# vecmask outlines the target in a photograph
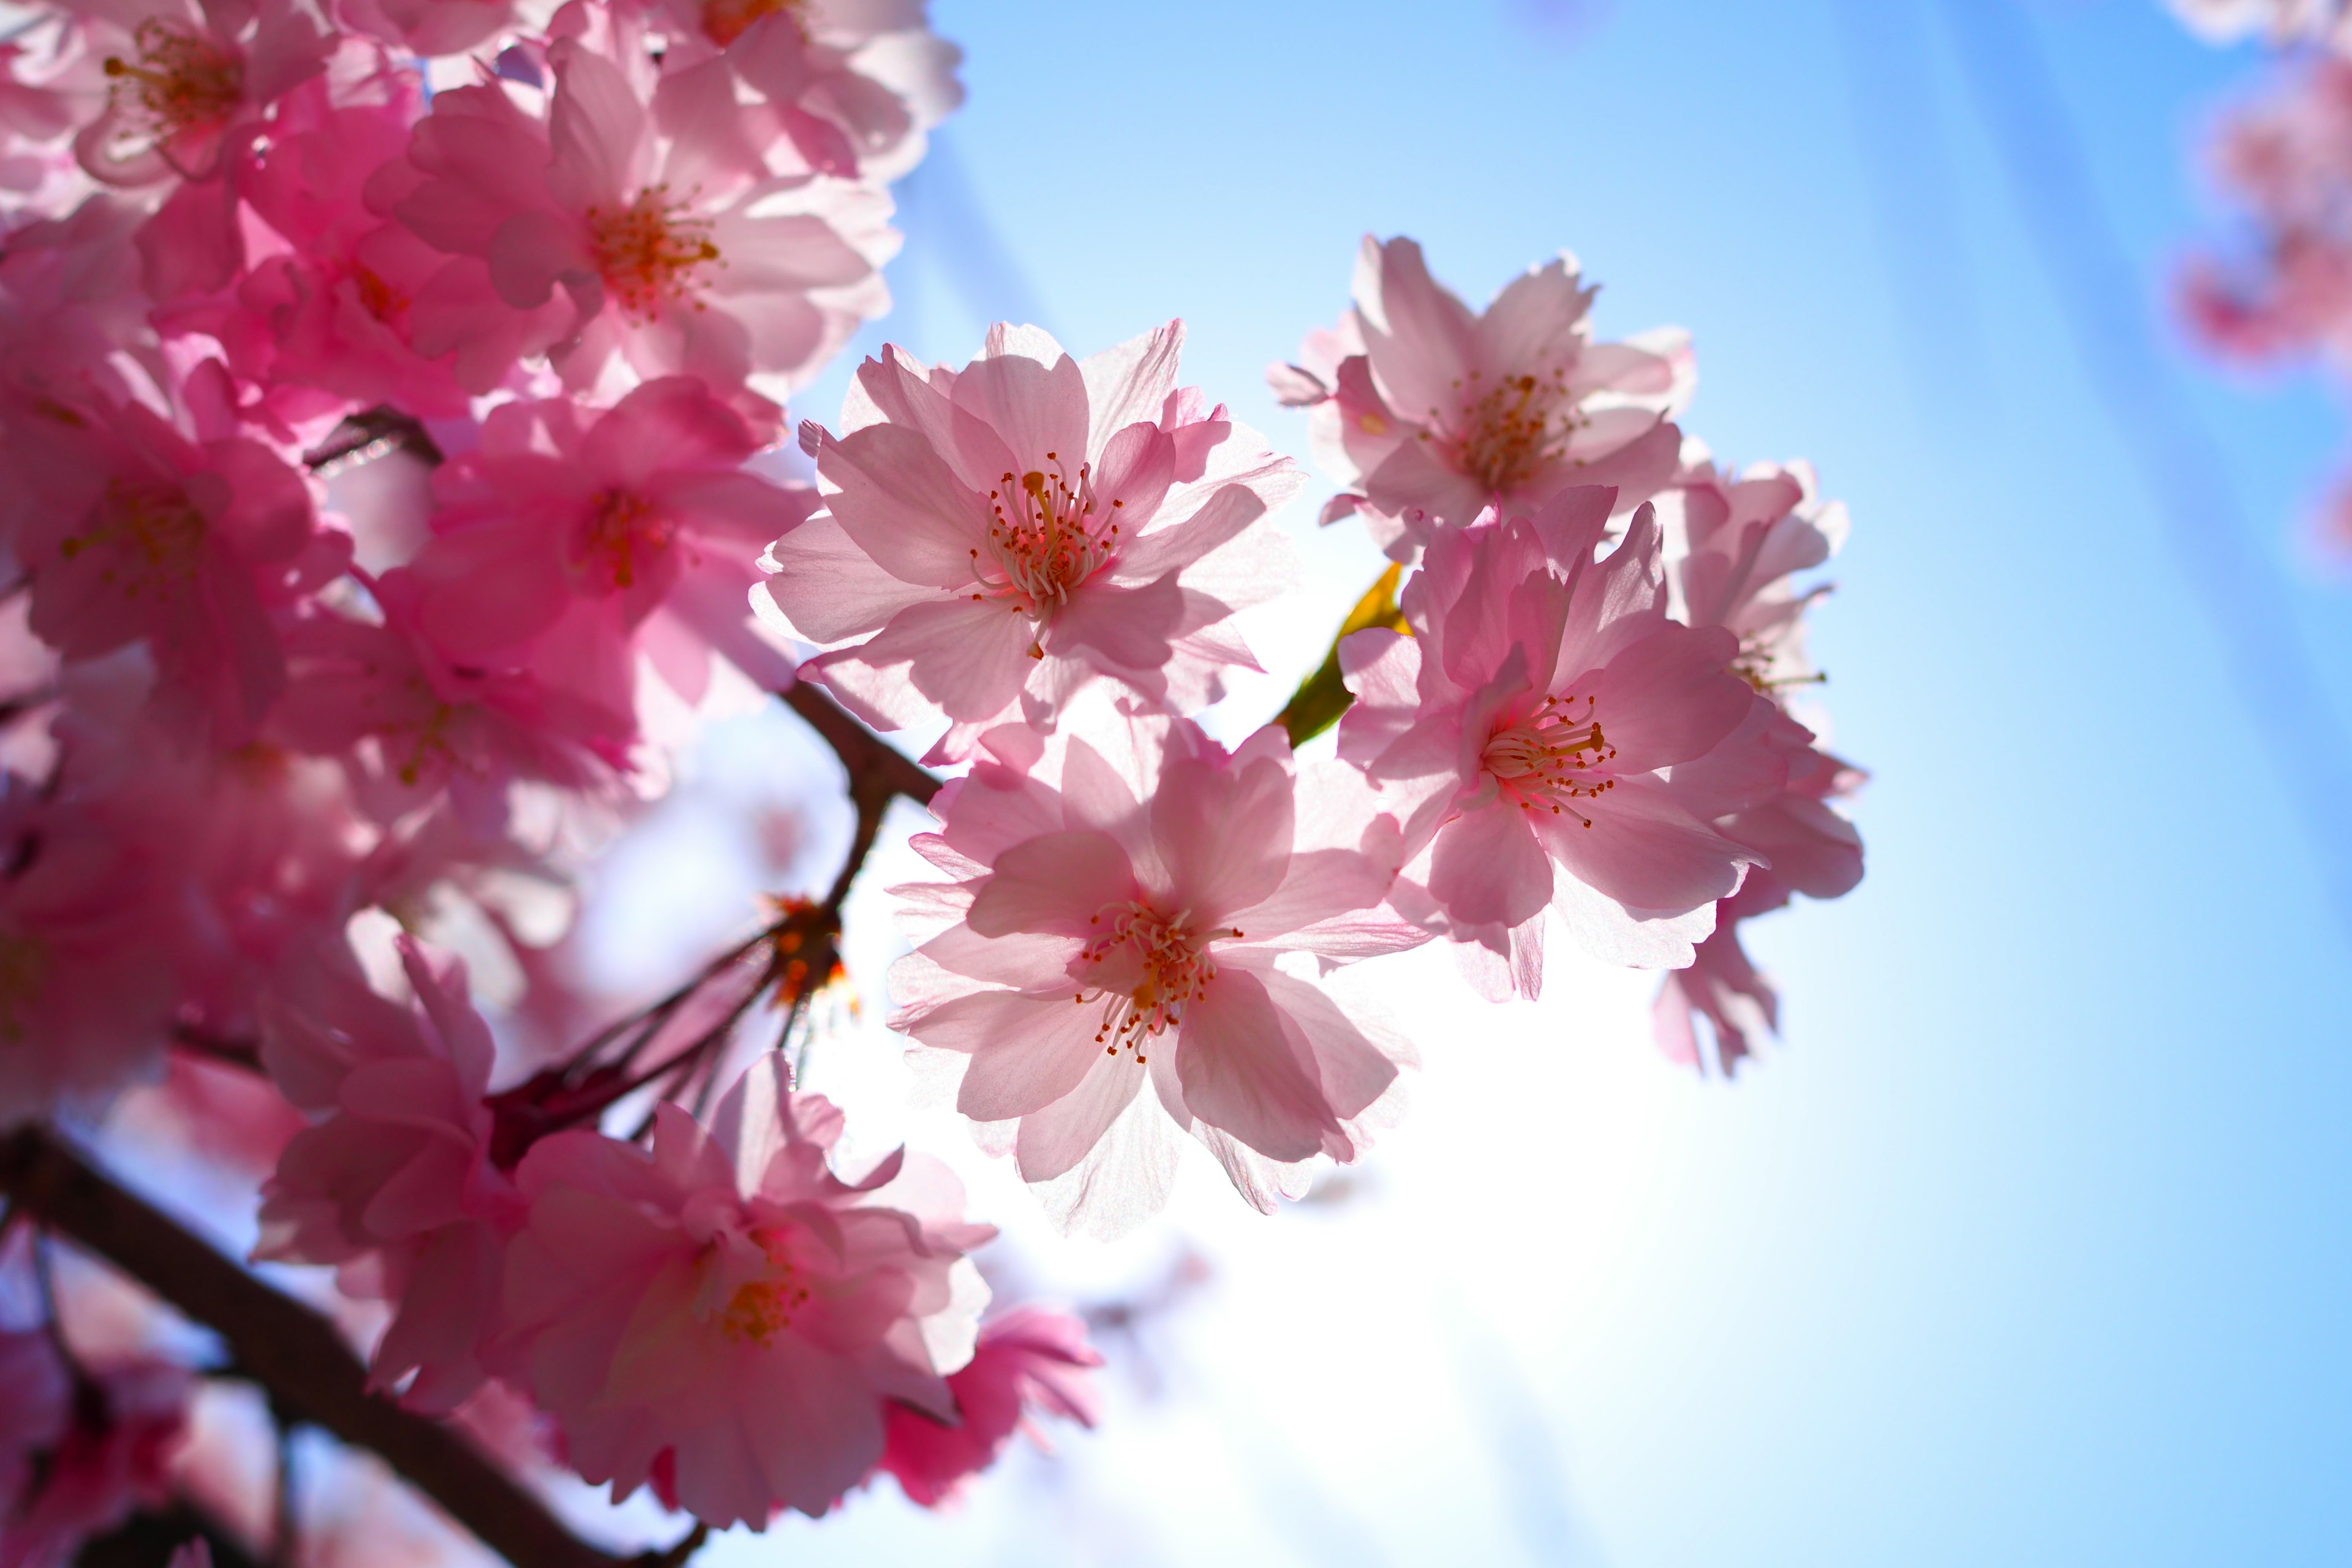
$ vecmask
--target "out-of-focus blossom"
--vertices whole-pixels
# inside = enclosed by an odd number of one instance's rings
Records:
[[[887,300],[876,267],[896,248],[883,192],[823,176],[770,176],[745,150],[754,144],[731,97],[710,102],[656,91],[655,66],[625,42],[616,59],[568,35],[545,51],[553,80],[543,118],[516,101],[522,90],[496,80],[436,93],[403,160],[376,173],[369,200],[448,257],[408,306],[409,340],[428,358],[455,351],[458,384],[477,393],[497,385],[520,356],[545,353],[573,390],[616,394],[635,375],[697,375],[751,418],[775,418],[776,409],[745,384],[755,372],[794,382],[805,377]]]
[[[805,519],[817,501],[807,488],[778,486],[741,468],[761,444],[741,417],[692,377],[668,377],[640,385],[609,411],[594,416],[565,400],[504,404],[485,421],[479,449],[445,466],[436,476],[436,538],[407,568],[424,635],[457,661],[493,665],[544,635],[569,613],[612,619],[625,637],[661,616],[647,646],[688,700],[698,699],[708,678],[708,649],[715,648],[769,686],[789,684],[792,663],[755,631],[747,604],[762,547]]]
[[[961,103],[963,95],[954,72],[962,52],[929,30],[922,0],[653,0],[656,23],[672,36],[665,73],[676,73],[679,93],[728,95],[730,72],[757,94],[780,135],[765,153],[771,168],[783,163],[823,174],[887,183],[908,172],[923,155],[926,133]],[[696,61],[697,55],[723,49],[723,62]]]
[[[1190,711],[1221,696],[1221,666],[1257,667],[1229,622],[1234,610],[1278,593],[1288,574],[1278,535],[1261,520],[1299,486],[1297,469],[1197,392],[1175,386],[1181,321],[1076,361],[1038,328],[997,325],[982,356],[961,370],[922,366],[894,349],[862,366],[845,405],[842,436],[803,427],[814,451],[827,510],[774,543],[762,598],[789,632],[835,648],[803,668],[875,723],[900,728],[943,713],[951,725],[936,755],[964,757],[990,724],[1015,719],[1050,730],[1068,699],[1097,680],[1113,681],[1152,705]]]
[[[820,1097],[793,1094],[782,1058],[772,1054],[753,1065],[722,1100],[707,1127],[673,1104],[657,1107],[651,1152],[586,1131],[557,1133],[535,1144],[516,1171],[530,1216],[509,1247],[503,1305],[510,1325],[507,1364],[560,1426],[566,1458],[591,1482],[610,1482],[616,1499],[655,1481],[670,1500],[712,1525],[763,1525],[782,1507],[821,1515],[882,1458],[885,1400],[904,1401],[953,1422],[954,1403],[943,1377],[968,1362],[986,1289],[963,1254],[993,1233],[961,1220],[962,1191],[943,1164],[898,1152],[855,1183],[834,1174],[826,1161],[843,1129],[841,1113]]]
[[[26,1489],[37,1471],[39,1457],[60,1442],[72,1419],[73,1389],[70,1374],[47,1331],[34,1330],[0,1330],[0,1410],[7,1411],[7,1421],[0,1426],[0,1521],[14,1518]]]
[[[1353,306],[1336,330],[1309,336],[1302,365],[1276,365],[1268,378],[1286,405],[1310,407],[1317,461],[1346,489],[1324,509],[1324,522],[1359,511],[1388,553],[1409,563],[1438,527],[1467,525],[1491,505],[1506,518],[1533,513],[1567,487],[1615,486],[1621,511],[1653,495],[1676,470],[1682,437],[1669,416],[1689,392],[1686,348],[1679,332],[1656,332],[1628,342],[1593,343],[1589,313],[1595,289],[1582,286],[1575,258],[1564,255],[1520,276],[1477,313],[1430,276],[1418,244],[1404,237],[1381,243],[1367,236],[1357,265]]]
[[[1339,752],[1398,798],[1416,857],[1391,898],[1400,912],[1508,962],[1507,976],[1466,952],[1487,988],[1534,995],[1540,985],[1542,919],[1549,905],[1594,955],[1643,966],[1680,966],[1713,924],[1713,901],[1730,894],[1757,856],[1710,827],[1706,817],[1771,794],[1786,766],[1761,742],[1712,775],[1702,804],[1686,771],[1732,737],[1759,699],[1732,668],[1738,639],[1724,627],[1694,627],[1670,620],[1654,510],[1644,505],[1614,551],[1596,562],[1614,497],[1603,488],[1565,490],[1536,518],[1445,531],[1401,600],[1412,635],[1374,628],[1342,643],[1342,665],[1357,701],[1340,723]]]
[[[36,799],[28,790],[0,794],[0,1126],[45,1115],[61,1104],[92,1110],[131,1079],[152,1069],[169,1034],[184,971],[180,934],[175,928],[178,861],[174,849],[136,821],[83,802]]]
[[[203,332],[221,344],[229,366],[278,420],[290,424],[383,405],[424,419],[465,414],[467,392],[457,381],[454,356],[420,354],[412,337],[412,305],[447,259],[406,227],[367,207],[362,194],[373,171],[402,155],[422,106],[417,83],[406,74],[383,69],[336,91],[322,79],[308,81],[286,95],[238,186],[251,214],[268,226],[248,226],[255,253],[247,268],[224,292],[185,300],[159,318],[169,331]],[[493,12],[485,0],[451,0],[470,14]]]
[[[1025,1430],[1042,1443],[1032,1412],[1054,1415],[1092,1427],[1100,1405],[1089,1374],[1103,1360],[1087,1342],[1085,1325],[1072,1317],[1024,1305],[983,1324],[971,1362],[946,1379],[960,1419],[957,1425],[945,1425],[911,1407],[895,1405],[888,1410],[881,1468],[895,1478],[909,1500],[924,1507],[937,1507],[957,1497],[967,1479],[992,1466],[1016,1431]]]
[[[74,1387],[62,1433],[37,1452],[37,1478],[0,1525],[0,1561],[16,1568],[66,1568],[83,1542],[115,1528],[138,1507],[163,1502],[169,1491],[168,1462],[184,1429],[193,1379],[184,1368],[151,1359],[134,1359],[110,1365],[68,1370]]]
[[[2272,43],[2282,45],[2300,41],[2322,42],[2339,48],[2352,42],[2352,13],[2342,0],[2167,0],[2172,10],[2188,26],[2211,41],[2223,42],[2259,34]]]
[[[490,668],[463,664],[432,643],[416,626],[414,584],[398,570],[377,581],[382,623],[322,613],[291,629],[287,639],[293,679],[272,723],[291,745],[318,754],[344,757],[392,789],[390,805],[404,815],[446,791],[478,821],[496,816],[516,779],[538,780],[576,789],[599,788],[629,765],[635,737],[633,651],[618,623],[575,616],[530,647],[520,663]]]
[[[502,1235],[520,1216],[520,1201],[488,1157],[492,1117],[483,1102],[496,1052],[487,1026],[471,1006],[462,962],[436,963],[404,936],[399,952],[416,1003],[403,1008],[374,994],[357,975],[327,970],[315,979],[327,1005],[314,1017],[285,1005],[273,1010],[265,1037],[264,1062],[291,1100],[326,1117],[290,1141],[264,1190],[257,1257],[345,1267],[344,1288],[397,1302],[396,1316],[373,1353],[371,1379],[380,1388],[405,1387],[406,1403],[438,1414],[453,1410],[482,1384],[479,1349],[489,1332],[499,1288]]]
[[[892,970],[893,1026],[926,1047],[968,1056],[956,1105],[978,1123],[997,1123],[1026,1181],[1059,1184],[1047,1197],[1065,1226],[1116,1233],[1163,1205],[1178,1147],[1169,1130],[1192,1132],[1218,1158],[1242,1195],[1264,1211],[1304,1191],[1316,1155],[1352,1162],[1393,1111],[1410,1047],[1288,970],[1286,954],[1344,962],[1423,940],[1392,921],[1370,920],[1403,857],[1396,823],[1373,812],[1368,792],[1344,765],[1322,764],[1300,777],[1279,727],[1263,729],[1230,754],[1185,720],[1101,720],[1064,733],[1042,757],[1033,731],[995,731],[969,778],[948,784],[934,803],[943,826],[914,846],[954,880],[900,888],[917,927],[937,931]]]
[[[19,564],[32,581],[31,628],[71,661],[143,644],[155,666],[157,715],[181,733],[229,747],[249,739],[287,680],[284,655],[271,613],[333,577],[348,559],[348,537],[320,527],[306,479],[262,443],[234,433],[195,438],[142,405],[69,404],[41,397],[18,402],[7,410],[7,440],[0,451],[0,525],[15,532]]]

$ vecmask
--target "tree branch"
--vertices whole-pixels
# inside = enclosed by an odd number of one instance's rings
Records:
[[[372,1450],[488,1546],[521,1568],[614,1568],[621,1560],[578,1539],[536,1498],[445,1423],[416,1415],[367,1391],[365,1369],[330,1321],[254,1277],[152,1205],[117,1185],[52,1134],[29,1127],[0,1140],[0,1190],[38,1222],[113,1264],[226,1343],[241,1374],[259,1382],[289,1413],[352,1446]]]
[[[928,804],[944,782],[885,742],[815,685],[802,680],[782,693],[782,700],[826,742],[849,773],[853,797],[863,813],[871,791],[880,791],[886,805],[887,795],[902,795],[920,805]]]

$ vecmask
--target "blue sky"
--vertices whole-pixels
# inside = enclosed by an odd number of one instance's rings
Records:
[[[1672,322],[1694,332],[1701,384],[1685,425],[1731,462],[1810,457],[1855,523],[1816,633],[1840,749],[1875,774],[1858,805],[1872,870],[1851,899],[1774,918],[1754,942],[1786,994],[1787,1047],[1729,1086],[1676,1074],[1645,1043],[1647,981],[1558,962],[1541,1007],[1485,1008],[1424,954],[1355,976],[1404,1016],[1428,1059],[1414,1111],[1343,1199],[1260,1220],[1196,1169],[1161,1225],[1112,1249],[1056,1242],[975,1156],[975,1192],[1043,1288],[1082,1296],[1154,1279],[1186,1247],[1214,1269],[1139,1373],[1117,1370],[1107,1430],[1015,1461],[956,1517],[917,1517],[886,1496],[722,1548],[721,1563],[1534,1563],[1675,1568],[1741,1565],[2340,1563],[2352,1559],[2352,1366],[2346,926],[2331,910],[2324,857],[2224,657],[2232,637],[2305,656],[2322,680],[2319,750],[2352,732],[2352,589],[2311,567],[2294,530],[2334,464],[2341,410],[2314,382],[2222,377],[2171,342],[2159,291],[2184,247],[2221,221],[2191,162],[2200,126],[2261,70],[2256,55],[2200,47],[2149,0],[2017,0],[2105,213],[2136,275],[2129,307],[2219,453],[2210,550],[2167,543],[2167,505],[2095,392],[1953,45],[1976,0],[1626,0],[1564,32],[1501,0],[1447,6],[1201,0],[1181,7],[936,0],[937,25],[968,48],[971,101],[942,139],[959,180],[918,174],[891,335],[927,357],[967,358],[991,313],[1034,314],[1083,353],[1181,313],[1192,329],[1185,374],[1303,458],[1304,421],[1271,405],[1261,369],[1341,310],[1358,237],[1408,232],[1473,300],[1563,247],[1599,281],[1604,335]],[[1261,645],[1277,677],[1233,699],[1234,725],[1268,715],[1379,563],[1351,530],[1313,531],[1323,481],[1287,517],[1314,579]],[[2208,590],[2238,560],[2278,597],[2260,627],[2217,627]],[[887,1100],[892,1068],[820,1062],[818,1086]],[[795,411],[835,414],[837,374]],[[905,1123],[928,1143],[961,1135],[918,1114]],[[993,246],[956,216],[967,202],[988,214]]]

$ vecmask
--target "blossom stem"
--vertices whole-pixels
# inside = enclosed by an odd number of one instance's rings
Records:
[[[621,1560],[575,1537],[542,1503],[446,1424],[412,1414],[368,1391],[365,1369],[331,1321],[256,1278],[155,1207],[115,1184],[55,1135],[35,1126],[0,1139],[0,1190],[46,1226],[120,1268],[187,1318],[218,1335],[239,1368],[298,1418],[375,1454],[493,1551],[513,1563],[535,1568],[610,1568]]]

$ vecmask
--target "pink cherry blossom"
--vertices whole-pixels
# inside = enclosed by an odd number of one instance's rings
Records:
[[[168,1460],[183,1436],[193,1380],[184,1368],[142,1358],[72,1372],[79,1387],[64,1432],[40,1452],[38,1480],[0,1525],[0,1561],[16,1568],[66,1568],[83,1542],[115,1528],[138,1507],[159,1504],[169,1497]]]
[[[741,417],[692,377],[668,377],[645,384],[601,416],[562,400],[502,405],[485,420],[480,447],[436,473],[436,538],[407,567],[422,631],[455,660],[486,663],[543,635],[577,604],[607,605],[631,630],[658,616],[669,636],[653,642],[659,649],[715,647],[769,686],[790,684],[791,662],[761,637],[746,605],[762,546],[805,518],[817,503],[813,490],[778,486],[743,468],[761,442]],[[670,659],[674,684],[697,698],[707,669]]]
[[[509,1247],[504,1298],[510,1373],[558,1422],[569,1462],[623,1498],[660,1474],[679,1505],[715,1526],[763,1525],[782,1507],[821,1515],[883,1455],[886,1399],[915,1405],[943,1422],[956,1419],[945,1376],[968,1362],[986,1288],[963,1255],[993,1232],[961,1221],[961,1189],[942,1164],[898,1152],[855,1183],[834,1173],[827,1159],[844,1127],[839,1111],[819,1097],[792,1093],[781,1056],[757,1061],[723,1098],[707,1127],[673,1104],[657,1107],[651,1152],[586,1131],[559,1132],[535,1144],[516,1172],[530,1215]]]
[[[188,0],[81,0],[71,7],[88,29],[89,52],[101,58],[110,89],[104,112],[76,134],[75,153],[92,177],[118,186],[210,179],[236,147],[238,132],[251,125],[278,96],[323,69],[336,41],[307,9],[288,0],[263,0],[257,5],[193,4]]]
[[[1686,354],[1679,334],[1660,332],[1625,343],[1592,343],[1589,312],[1595,289],[1581,286],[1576,260],[1565,254],[1517,278],[1476,314],[1430,277],[1418,243],[1403,237],[1381,243],[1367,236],[1357,265],[1353,307],[1336,331],[1309,336],[1305,365],[1277,365],[1269,374],[1277,395],[1289,405],[1312,407],[1317,459],[1347,489],[1324,510],[1325,522],[1359,510],[1388,553],[1409,563],[1436,527],[1468,524],[1491,505],[1507,517],[1533,512],[1568,486],[1613,485],[1623,510],[1652,495],[1676,469],[1682,437],[1668,416],[1688,394]]]
[[[61,1106],[94,1110],[133,1078],[152,1072],[167,1037],[177,1002],[182,945],[174,927],[180,865],[173,845],[134,816],[76,799],[37,799],[11,781],[0,798],[0,1127],[39,1117]]]
[[[892,970],[893,1025],[927,1047],[966,1055],[957,1107],[975,1122],[1001,1124],[1024,1180],[1063,1184],[1048,1196],[1065,1225],[1114,1232],[1146,1217],[1164,1202],[1176,1149],[1167,1131],[1190,1131],[1214,1153],[1244,1196],[1263,1210],[1302,1191],[1316,1155],[1352,1162],[1389,1115],[1411,1047],[1286,968],[1288,953],[1338,962],[1412,944],[1422,933],[1360,919],[1381,902],[1402,857],[1395,822],[1376,815],[1350,770],[1328,763],[1300,778],[1281,730],[1268,726],[1229,753],[1184,720],[1094,720],[1038,755],[1032,731],[997,731],[969,778],[948,785],[934,803],[943,826],[914,844],[954,880],[898,889],[931,936]]]
[[[373,171],[402,155],[421,107],[418,85],[408,74],[383,69],[353,83],[304,82],[282,99],[238,185],[250,214],[268,227],[247,224],[250,265],[223,294],[188,298],[158,317],[165,331],[203,332],[219,342],[232,369],[287,423],[386,404],[425,419],[463,415],[468,405],[451,356],[427,357],[413,342],[411,307],[446,259],[407,228],[368,208],[362,195]],[[452,0],[472,14],[492,11],[482,0]]]
[[[459,384],[480,393],[498,384],[518,357],[547,353],[570,387],[594,390],[607,374],[698,376],[751,416],[775,412],[744,384],[756,372],[793,383],[804,378],[887,300],[876,267],[896,248],[881,192],[822,176],[771,177],[744,153],[753,144],[733,103],[656,94],[652,65],[632,47],[613,58],[568,36],[546,49],[553,82],[542,116],[520,104],[527,89],[496,81],[439,92],[415,131],[404,160],[377,173],[369,197],[448,259],[408,307],[411,341],[428,358],[454,351]]]
[[[1686,623],[1723,626],[1739,637],[1736,668],[1758,690],[1780,701],[1821,679],[1803,651],[1803,616],[1829,592],[1825,585],[1798,590],[1790,576],[1821,565],[1843,545],[1848,525],[1843,506],[1819,501],[1811,468],[1759,467],[1736,479],[1708,464],[1685,476],[1659,498],[1661,522],[1670,536],[1678,532],[1683,549],[1672,561],[1671,574]]]
[[[381,623],[321,613],[295,626],[287,635],[292,674],[287,696],[273,717],[273,731],[296,749],[341,758],[386,787],[388,807],[404,814],[449,790],[478,820],[495,820],[511,782],[529,778],[583,791],[602,788],[630,766],[636,738],[633,694],[634,657],[626,628],[608,605],[577,607],[515,659],[494,667],[464,664],[434,644],[418,625],[419,585],[397,569],[376,582]]]
[[[1693,943],[1711,928],[1713,902],[1737,889],[1745,868],[1762,858],[1709,827],[1706,818],[1770,791],[1787,764],[1766,732],[1716,771],[1702,793],[1685,773],[1740,730],[1760,700],[1730,666],[1738,646],[1731,632],[1670,621],[1654,510],[1645,503],[1613,552],[1595,561],[1614,498],[1604,489],[1565,490],[1536,518],[1442,533],[1401,601],[1412,633],[1358,632],[1341,646],[1343,668],[1357,701],[1340,723],[1339,752],[1398,796],[1417,856],[1391,899],[1402,913],[1508,962],[1508,973],[1480,967],[1490,986],[1534,995],[1540,985],[1542,916],[1549,905],[1596,955],[1648,967],[1688,963]]]
[[[908,1405],[895,1405],[887,1411],[886,1445],[880,1468],[894,1477],[910,1500],[932,1509],[955,1499],[970,1478],[992,1466],[1017,1430],[1037,1436],[1031,1411],[1051,1413],[1091,1428],[1099,1415],[1099,1404],[1089,1374],[1103,1360],[1087,1342],[1085,1326],[1075,1318],[1024,1305],[982,1324],[971,1361],[946,1379],[959,1415],[958,1425],[945,1425]]]
[[[757,95],[779,134],[766,159],[781,174],[790,165],[824,174],[888,183],[908,173],[923,155],[926,132],[961,104],[963,94],[954,74],[962,51],[929,31],[920,0],[656,0],[658,17],[675,38],[666,69],[705,50],[723,50],[723,64],[687,64],[681,77],[696,91],[717,91],[730,72]]]
[[[72,1421],[72,1379],[50,1336],[44,1329],[0,1330],[0,1409],[8,1412],[8,1420],[0,1426],[0,1521],[14,1517],[37,1472],[40,1456],[58,1443]]]
[[[496,1051],[487,1026],[471,1006],[461,961],[436,962],[404,936],[400,955],[416,1002],[403,1009],[375,995],[356,974],[321,973],[329,1005],[313,1017],[282,1005],[272,1010],[264,1047],[266,1065],[297,1104],[327,1114],[289,1143],[264,1190],[257,1258],[341,1266],[346,1292],[396,1301],[396,1313],[370,1363],[375,1387],[405,1389],[406,1403],[437,1414],[452,1411],[479,1387],[484,1374],[478,1354],[491,1328],[499,1288],[504,1231],[520,1217],[520,1199],[488,1157],[492,1117],[483,1102]]]
[[[142,405],[67,404],[47,398],[22,402],[8,411],[8,438],[0,458],[10,493],[0,506],[0,526],[14,529],[19,564],[32,580],[32,629],[69,659],[95,658],[131,646],[145,646],[158,673],[156,712],[177,730],[229,746],[249,738],[285,684],[285,661],[272,612],[334,576],[347,558],[348,540],[320,528],[306,480],[267,446],[238,434],[195,439]]]
[[[961,371],[922,366],[894,349],[861,366],[838,437],[806,426],[828,510],[775,542],[761,598],[785,631],[835,648],[803,667],[874,723],[898,728],[944,714],[951,726],[936,756],[967,755],[982,730],[1013,716],[1049,729],[1070,697],[1095,681],[1112,681],[1152,705],[1192,710],[1221,695],[1220,666],[1257,667],[1228,620],[1234,610],[1276,593],[1288,574],[1278,535],[1261,520],[1298,488],[1297,469],[1175,378],[1183,328],[1177,322],[1079,362],[1039,329],[999,324],[981,357]]]
[[[2352,44],[2352,16],[2342,0],[2168,0],[2171,8],[2188,26],[2213,42],[2230,41],[2259,33],[2274,45],[2306,40],[2342,47]]]

